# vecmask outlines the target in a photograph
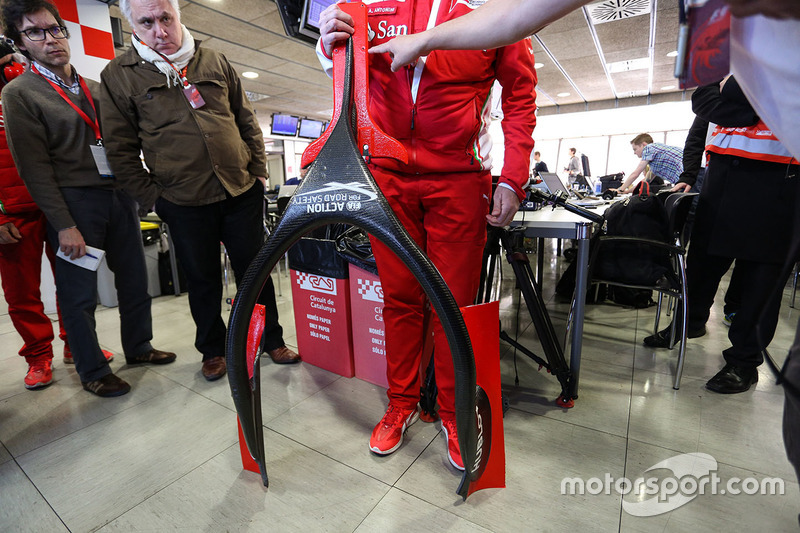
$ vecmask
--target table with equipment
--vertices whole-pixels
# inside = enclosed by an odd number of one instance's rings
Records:
[[[543,238],[573,239],[577,241],[577,272],[572,317],[570,328],[570,370],[572,375],[570,397],[577,398],[579,379],[586,294],[588,282],[589,258],[589,245],[592,234],[593,222],[583,216],[571,212],[562,207],[547,206],[535,211],[519,211],[515,216],[510,226],[524,226],[526,237],[539,239],[537,265],[537,283],[541,284],[543,269]],[[607,206],[599,206],[591,212],[601,216]]]

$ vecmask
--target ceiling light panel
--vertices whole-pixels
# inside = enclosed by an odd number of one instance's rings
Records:
[[[648,69],[650,65],[649,57],[648,57],[616,62],[607,64],[610,73],[618,73],[644,69]]]
[[[605,0],[605,1],[586,6],[588,12],[591,19],[594,24],[601,24],[625,19],[650,13],[650,0]]]

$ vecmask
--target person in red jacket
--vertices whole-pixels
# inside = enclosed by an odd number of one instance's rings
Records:
[[[370,56],[369,85],[370,115],[377,126],[403,144],[408,153],[408,164],[389,159],[372,158],[369,169],[401,223],[437,267],[460,307],[473,304],[477,293],[487,222],[498,227],[509,223],[524,197],[523,188],[528,182],[535,121],[535,74],[531,42],[527,40],[498,49],[478,51],[437,51],[418,61],[415,68],[392,73],[390,57],[383,55]],[[385,415],[373,430],[368,447],[379,456],[391,453],[401,446],[404,432],[417,418],[420,393],[419,372],[423,339],[424,292],[404,264],[384,245],[373,238],[372,245],[384,292],[389,406]],[[370,46],[382,44],[398,35],[416,33],[471,12],[480,2],[388,0],[367,5]],[[455,378],[452,357],[440,322],[434,321],[434,359],[440,417],[447,442],[448,458],[453,467],[463,470],[455,424],[454,401]],[[332,46],[353,34],[352,18],[334,4],[321,13],[321,38],[317,47],[321,63],[329,71]],[[504,137],[504,166],[493,195],[491,173],[491,138],[488,134],[492,87],[496,79],[502,87],[502,126]]]
[[[33,201],[17,172],[7,143],[2,115],[2,104],[0,101],[0,277],[11,320],[24,342],[19,354],[24,357],[29,366],[24,382],[26,389],[38,389],[48,386],[52,381],[52,342],[54,338],[53,327],[49,318],[45,315],[40,293],[40,276],[43,247],[52,264],[54,257],[52,249],[44,245],[46,240],[46,219]],[[3,71],[14,59],[14,48],[0,40],[0,67]],[[60,338],[66,342],[66,336],[59,320]],[[2,86],[9,81],[10,76],[2,76]]]
[[[29,368],[23,383],[27,389],[38,389],[46,387],[52,383],[52,368],[54,331],[50,320],[45,313],[40,291],[42,252],[46,253],[52,268],[55,258],[52,248],[46,245],[46,217],[34,202],[17,171],[7,143],[2,112],[2,102],[0,102],[0,279],[12,322],[25,343],[18,353],[25,358]],[[22,63],[15,61],[15,48],[0,35],[0,88],[23,71]],[[59,337],[64,343],[64,363],[73,365],[73,360],[59,311]],[[113,353],[103,350],[108,361],[113,360]]]

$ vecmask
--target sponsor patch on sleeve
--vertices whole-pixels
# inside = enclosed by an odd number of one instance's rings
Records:
[[[484,4],[488,0],[457,0],[456,5],[461,4],[466,6],[471,9],[474,9],[479,7]]]

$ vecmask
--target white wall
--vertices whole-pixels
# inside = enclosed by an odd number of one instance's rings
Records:
[[[694,117],[690,101],[662,103],[648,106],[631,107],[538,117],[533,136],[535,141],[534,151],[540,151],[550,171],[565,175],[564,168],[569,160],[569,148],[575,147],[579,154],[584,153],[589,157],[592,177],[619,172],[629,173],[639,161],[631,150],[630,140],[639,133],[650,133],[655,141],[682,147]],[[499,175],[503,160],[503,137],[500,121],[493,121],[490,127],[494,143],[492,153],[494,163],[493,174]]]

